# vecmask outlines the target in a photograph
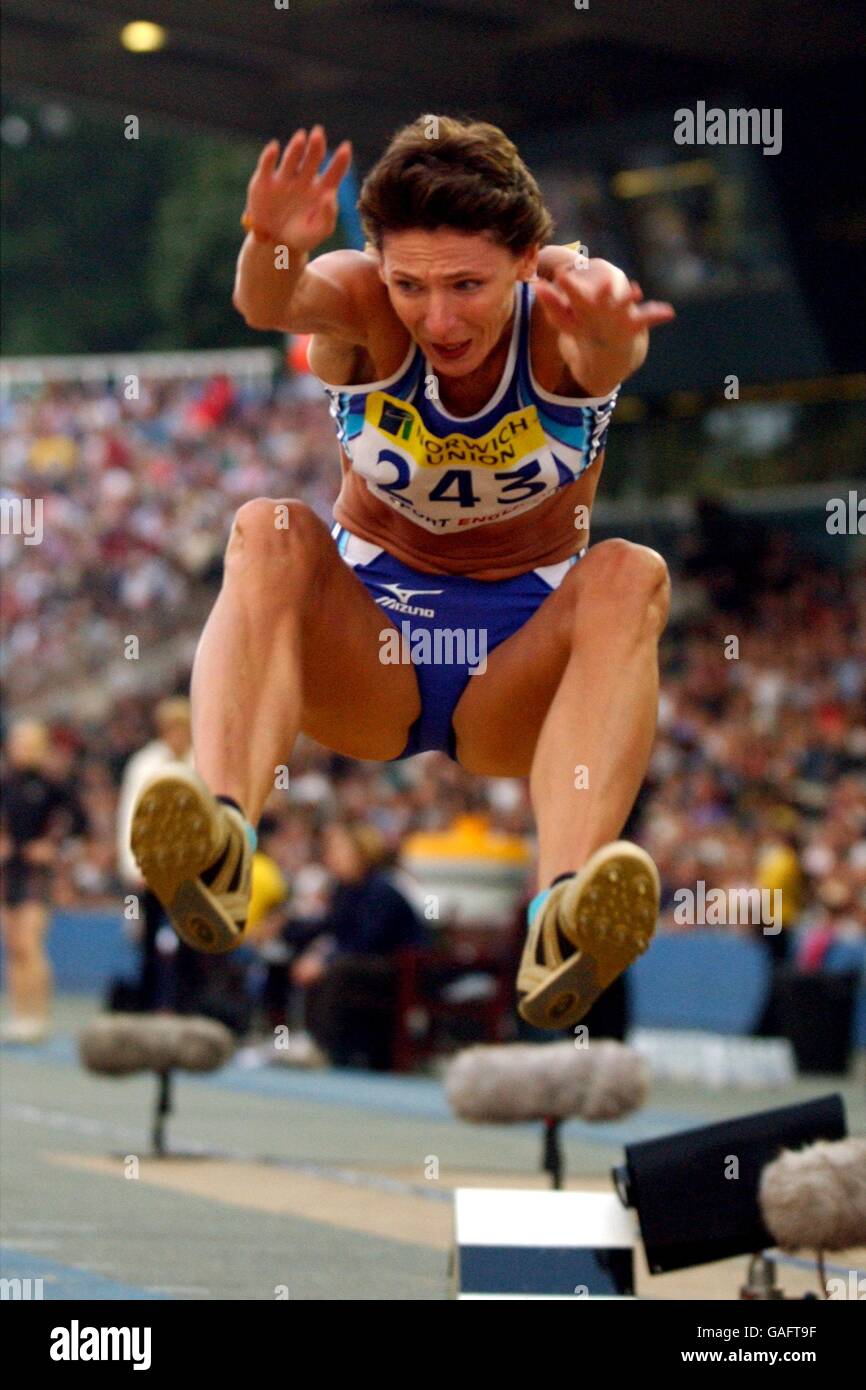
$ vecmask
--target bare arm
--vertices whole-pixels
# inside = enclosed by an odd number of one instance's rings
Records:
[[[239,255],[232,302],[252,328],[326,334],[363,344],[366,320],[359,288],[369,276],[368,257],[356,251],[334,251],[309,262],[309,252],[329,237],[336,226],[338,186],[352,159],[348,141],[337,149],[326,172],[316,175],[326,150],[325,132],[317,125],[308,138],[304,130],[297,131],[287,145],[279,164],[279,142],[271,141],[263,151],[249,185],[246,216],[252,224]]]
[[[364,309],[366,285],[378,279],[369,257],[355,250],[341,250],[327,253],[310,262],[305,255],[291,254],[289,270],[274,270],[275,246],[259,242],[249,248],[250,236],[242,249],[238,264],[238,276],[233,301],[249,326],[257,329],[332,336],[361,346],[366,343],[367,319]]]
[[[558,348],[573,379],[595,396],[606,395],[641,366],[647,355],[650,329],[673,319],[676,313],[670,303],[644,302],[640,285],[628,279],[622,271],[604,260],[591,259],[578,266],[573,250],[566,248],[545,248],[541,255],[548,253],[546,266],[539,261],[540,280],[537,295],[550,323],[558,332]]]

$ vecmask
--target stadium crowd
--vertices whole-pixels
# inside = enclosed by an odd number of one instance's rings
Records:
[[[677,603],[664,644],[659,732],[651,767],[627,833],[648,847],[662,872],[666,927],[679,927],[674,895],[681,886],[783,888],[783,925],[863,939],[866,929],[866,579],[802,561],[785,535],[767,533],[745,557],[702,532],[686,535],[670,561]],[[215,376],[205,383],[141,380],[135,399],[109,386],[54,384],[29,393],[5,393],[0,406],[4,459],[4,496],[44,500],[41,543],[4,533],[0,543],[5,578],[0,603],[5,718],[39,709],[40,698],[103,676],[131,633],[139,637],[139,669],[175,635],[196,635],[219,583],[222,554],[235,508],[252,496],[299,496],[327,520],[340,478],[332,426],[323,404],[293,382],[243,386]],[[464,811],[484,812],[494,828],[532,837],[531,811],[524,783],[471,778],[438,753],[393,765],[352,764],[303,739],[292,762],[290,788],[274,792],[269,805],[269,852],[295,886],[290,912],[308,917],[322,896],[324,878],[318,840],[321,824],[336,818],[367,821],[396,853],[409,832],[448,827]],[[65,847],[56,886],[57,905],[117,906],[122,889],[115,857],[115,819],[120,779],[127,759],[153,736],[154,694],[133,689],[134,682],[116,691],[103,718],[52,720],[53,775],[74,782],[87,816],[89,831]],[[158,694],[186,693],[189,668],[180,663]]]

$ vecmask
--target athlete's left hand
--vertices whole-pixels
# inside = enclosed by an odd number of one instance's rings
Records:
[[[616,267],[602,259],[589,259],[581,265],[559,267],[551,280],[539,279],[536,283],[536,294],[551,326],[558,331],[558,349],[575,380],[588,387],[590,377],[613,375],[613,385],[640,365],[646,353],[649,329],[670,321],[676,316],[673,306],[666,302],[644,301],[640,284],[630,280]]]

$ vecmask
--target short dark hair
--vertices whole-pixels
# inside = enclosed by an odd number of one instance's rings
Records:
[[[425,115],[400,129],[362,184],[358,207],[366,238],[380,253],[386,233],[415,229],[432,230],[447,228],[467,233],[486,232],[496,242],[518,256],[535,244],[544,245],[552,235],[553,223],[536,182],[515,147],[501,129],[489,123],[454,117]]]

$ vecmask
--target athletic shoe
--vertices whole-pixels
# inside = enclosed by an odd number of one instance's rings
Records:
[[[568,1028],[583,1018],[597,998],[649,945],[659,911],[660,887],[657,869],[647,852],[627,841],[616,841],[595,852],[577,874],[554,885],[531,921],[517,979],[518,1011],[525,1021],[541,1029]]]
[[[162,903],[179,937],[191,948],[214,954],[229,951],[241,944],[249,908],[251,889],[252,848],[242,815],[234,808],[216,800],[200,777],[184,763],[171,764],[147,780],[134,805],[131,833],[132,850],[147,884]]]

